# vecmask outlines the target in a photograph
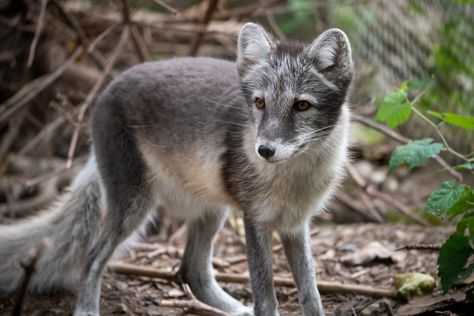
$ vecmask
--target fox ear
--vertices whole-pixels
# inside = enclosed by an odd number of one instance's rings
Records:
[[[314,62],[316,69],[328,79],[333,82],[338,86],[347,87],[352,79],[353,73],[353,68],[350,43],[345,33],[339,29],[334,28],[325,31],[308,47],[308,55]]]
[[[270,35],[268,35],[262,27],[254,23],[246,23],[242,28],[238,37],[238,42],[237,65],[240,75],[244,74],[251,66],[267,56],[275,45]]]

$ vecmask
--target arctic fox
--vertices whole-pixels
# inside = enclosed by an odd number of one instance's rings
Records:
[[[278,43],[257,24],[247,23],[238,36],[237,63],[209,58],[180,58],[138,65],[125,72],[110,84],[97,100],[91,119],[92,148],[89,160],[72,185],[70,190],[55,207],[34,218],[15,225],[0,227],[0,290],[11,291],[18,287],[23,272],[17,263],[39,240],[46,239],[48,246],[40,259],[30,284],[31,290],[46,290],[52,287],[74,287],[80,283],[74,316],[99,316],[100,284],[108,261],[116,249],[143,222],[150,210],[160,205],[171,214],[187,220],[188,238],[179,273],[199,300],[233,315],[279,315],[273,282],[271,242],[272,230],[279,233],[294,277],[303,314],[309,316],[324,314],[317,286],[308,230],[311,215],[322,209],[341,176],[347,153],[348,131],[350,111],[345,101],[353,73],[350,44],[345,34],[339,29],[326,30],[309,45]],[[248,261],[254,301],[253,309],[245,306],[222,290],[215,280],[211,263],[213,239],[231,208],[242,211],[245,225]]]

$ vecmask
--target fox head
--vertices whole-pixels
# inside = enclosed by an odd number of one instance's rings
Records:
[[[251,121],[256,130],[255,151],[258,156],[271,162],[281,161],[297,155],[299,153],[325,139],[337,123],[353,74],[353,69],[350,44],[344,32],[338,29],[330,29],[324,32],[309,45],[277,43],[258,24],[246,23],[238,36],[238,47],[237,66],[240,78],[242,92],[247,102]]]

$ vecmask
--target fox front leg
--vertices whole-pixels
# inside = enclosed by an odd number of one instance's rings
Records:
[[[307,223],[295,232],[287,233],[280,233],[281,240],[283,244],[284,250],[294,278],[298,291],[298,296],[300,304],[301,304],[304,316],[324,316],[324,312],[319,292],[316,285],[316,277],[312,254],[309,232],[309,223]]]
[[[251,283],[252,290],[254,301],[254,308],[255,316],[279,316],[278,305],[273,283],[272,258],[272,250],[271,246],[272,238],[272,230],[249,219],[244,216],[245,231],[248,261]]]

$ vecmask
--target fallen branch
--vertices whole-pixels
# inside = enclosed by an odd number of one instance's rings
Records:
[[[346,293],[371,296],[396,298],[397,294],[396,290],[379,288],[368,286],[352,284],[345,284],[334,282],[322,281],[318,281],[318,288],[321,293]],[[111,271],[122,274],[136,276],[141,276],[166,280],[171,282],[180,283],[179,278],[176,273],[168,271],[161,271],[157,269],[119,262],[111,262],[108,266]],[[247,284],[251,281],[248,275],[240,275],[228,273],[216,273],[215,277],[217,281],[227,283]],[[286,287],[295,287],[294,281],[292,279],[279,277],[274,277],[274,282],[275,286]]]
[[[424,226],[431,226],[431,224],[421,217],[411,212],[410,209],[401,202],[393,198],[389,195],[378,190],[373,186],[368,184],[359,173],[358,171],[349,164],[347,164],[346,167],[350,176],[354,181],[360,188],[365,193],[373,198],[379,199],[390,205],[403,214],[418,224]]]
[[[190,300],[186,300],[164,299],[159,301],[157,305],[164,307],[181,308],[186,309],[186,314],[193,314],[205,316],[230,316],[229,314],[217,309],[202,302],[197,299],[194,295],[189,287],[189,285],[184,283],[182,285],[185,292],[190,298]]]

